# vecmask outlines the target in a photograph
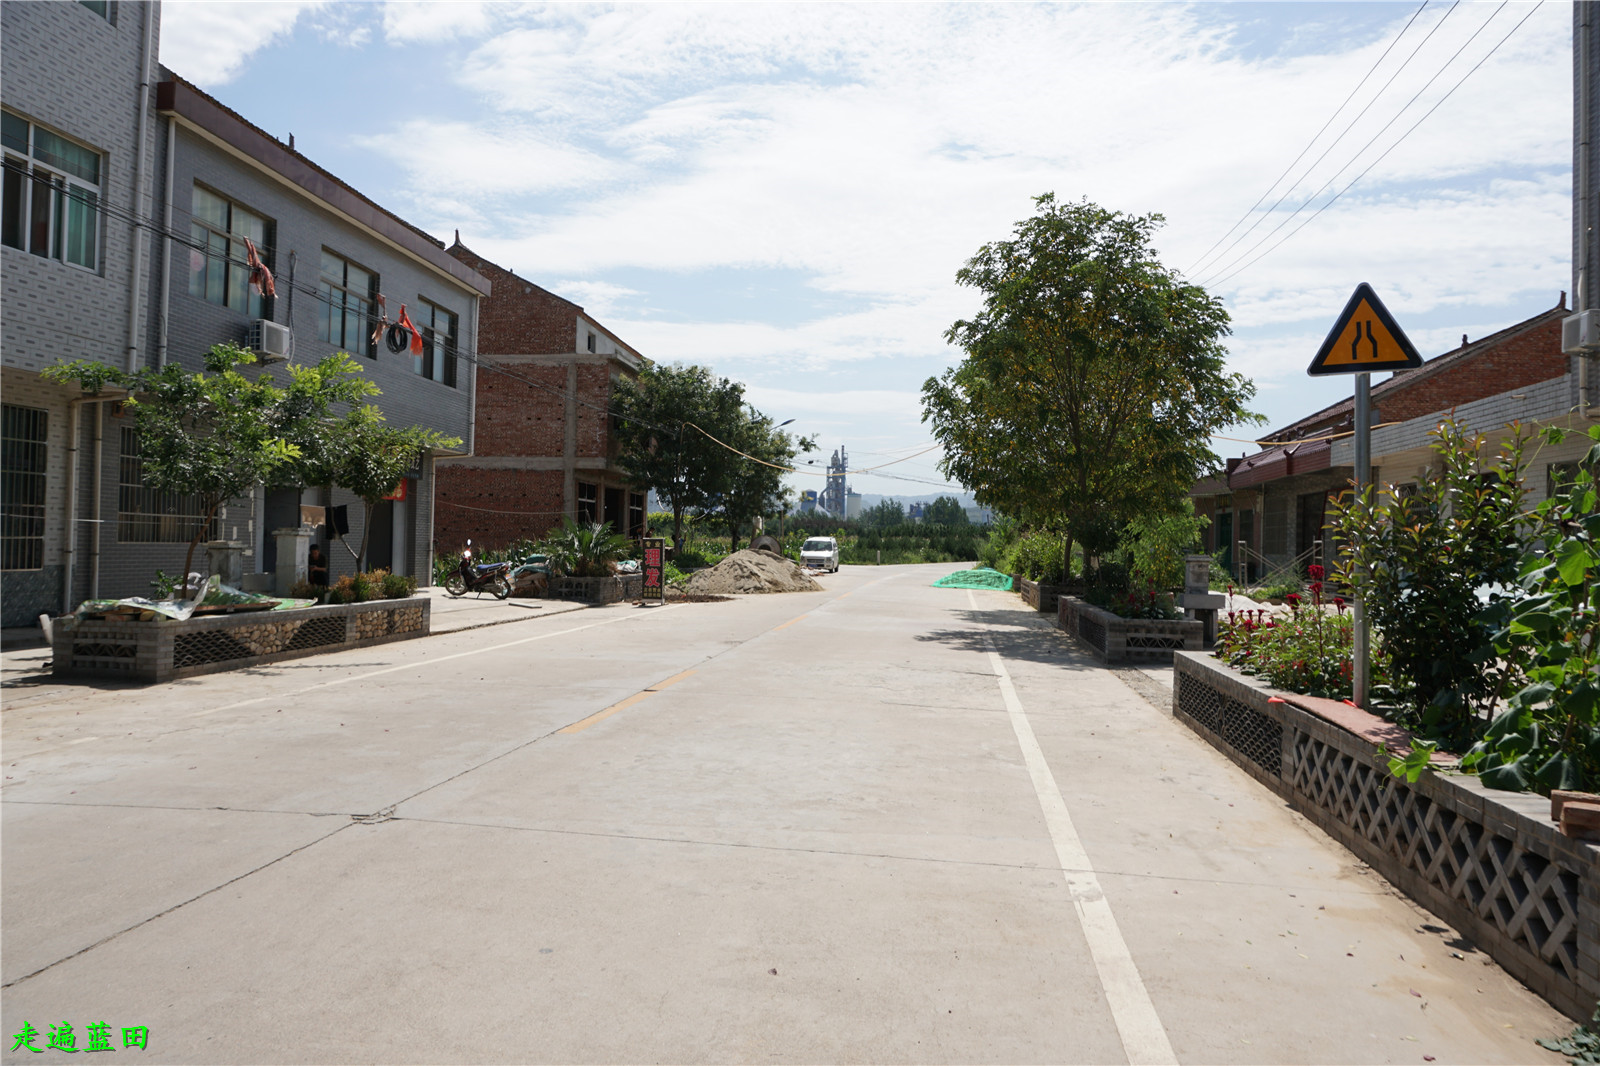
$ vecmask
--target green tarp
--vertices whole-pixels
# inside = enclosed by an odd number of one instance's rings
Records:
[[[1012,588],[1011,576],[989,568],[974,568],[953,573],[933,583],[934,587],[974,589],[992,589],[1009,592]]]

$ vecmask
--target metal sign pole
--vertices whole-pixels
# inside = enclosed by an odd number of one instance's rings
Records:
[[[1370,373],[1355,374],[1354,413],[1354,449],[1355,489],[1358,499],[1368,488],[1371,480],[1370,441],[1371,420],[1370,403]],[[1352,677],[1352,701],[1358,708],[1368,707],[1369,675],[1369,629],[1362,598],[1358,590],[1355,596],[1352,611],[1353,620]]]

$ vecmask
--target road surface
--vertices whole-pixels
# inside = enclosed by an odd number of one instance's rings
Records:
[[[1560,1062],[1532,1042],[1571,1024],[1272,795],[1008,594],[930,588],[949,567],[847,567],[816,592],[644,609],[624,605],[560,614],[152,687],[61,685],[16,672],[7,677],[0,829],[3,846],[3,1017],[7,1049],[26,1023],[44,1049],[52,1025],[108,1023],[118,1062]],[[66,1052],[13,1050],[4,1061],[67,1061]],[[148,1029],[145,1050],[121,1048],[122,1028]]]

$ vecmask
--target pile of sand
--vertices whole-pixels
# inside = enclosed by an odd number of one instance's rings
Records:
[[[801,567],[793,561],[765,551],[754,551],[746,549],[728,555],[714,566],[691,574],[686,580],[686,591],[692,594],[731,594],[818,591],[823,587],[807,575]]]

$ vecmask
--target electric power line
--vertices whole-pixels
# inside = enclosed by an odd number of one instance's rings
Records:
[[[1423,0],[1423,2],[1412,15],[1411,17],[1362,78],[1330,116],[1323,125],[1285,169],[1267,188],[1253,205],[1247,209],[1233,225],[1206,250],[1184,273],[1191,274],[1196,270],[1210,257],[1211,253],[1227,239],[1266,199],[1276,187],[1311,149],[1316,142],[1357,94],[1360,90],[1372,76],[1393,48],[1404,36],[1414,22],[1432,0]],[[1454,9],[1456,5],[1453,5],[1433,28],[1438,28]],[[1373,98],[1374,102],[1387,88],[1394,79],[1391,75],[1390,83],[1386,83]],[[1426,36],[1416,50],[1413,50],[1412,57],[1425,44],[1428,38]],[[1406,64],[1410,62],[1410,56],[1395,73],[1397,74],[1405,69]],[[1304,176],[1301,177],[1286,190],[1285,195],[1295,187]],[[1307,169],[1308,174],[1320,160],[1320,158]],[[1339,143],[1337,137],[1333,144]],[[1340,138],[1344,137],[1342,132]],[[1230,244],[1229,249],[1234,245]],[[1349,132],[1347,127],[1345,132]]]
[[[1374,144],[1393,126],[1489,25],[1510,0],[1503,0],[1490,15],[1400,109],[1320,187],[1284,218],[1270,231],[1224,266],[1214,268],[1210,277],[1198,284],[1216,285],[1234,276],[1246,266],[1258,261],[1261,256],[1256,256],[1241,266],[1241,261],[1252,255],[1327,190]],[[1449,96],[1470,75],[1510,37],[1526,20],[1526,16],[1476,64],[1409,129],[1356,177],[1356,181],[1399,144]],[[1342,194],[1343,190],[1309,217],[1313,218]],[[1544,1],[1539,0],[1529,12],[1529,17]],[[1276,248],[1281,241],[1267,249]],[[1303,225],[1290,232],[1298,232]]]
[[[1413,132],[1436,110],[1524,24],[1541,7],[1544,0],[1538,0],[1523,18],[1519,21],[1423,115],[1392,144],[1331,198],[1311,215],[1277,242],[1214,283],[1219,284],[1230,279],[1260,260],[1295,235],[1347,192]]]

